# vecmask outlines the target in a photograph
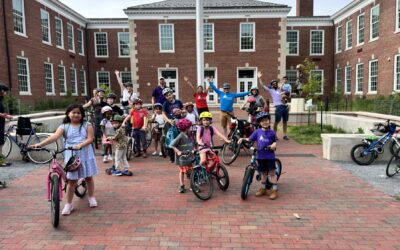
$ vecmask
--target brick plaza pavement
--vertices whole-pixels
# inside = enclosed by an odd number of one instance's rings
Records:
[[[48,167],[41,167],[24,177],[12,181],[6,189],[0,190],[0,248],[5,249],[143,249],[196,249],[203,248],[228,249],[400,249],[400,203],[374,188],[359,178],[344,170],[334,163],[322,159],[321,146],[303,146],[291,141],[278,140],[278,152],[283,163],[285,174],[281,176],[279,188],[279,198],[273,202],[266,197],[256,198],[253,193],[260,187],[258,182],[253,183],[249,197],[245,202],[240,199],[240,190],[244,169],[249,160],[248,156],[242,154],[233,165],[228,167],[231,182],[228,190],[224,192],[216,187],[213,197],[206,202],[198,200],[190,191],[184,194],[178,194],[178,170],[165,159],[154,157],[134,159],[131,163],[134,177],[117,177],[109,176],[104,173],[106,166],[98,155],[99,175],[95,178],[96,186],[96,196],[100,207],[89,209],[86,199],[74,198],[75,211],[69,216],[61,216],[59,229],[54,229],[50,223],[50,207],[45,197],[46,193],[45,178]],[[297,219],[293,213],[298,214],[301,218]]]

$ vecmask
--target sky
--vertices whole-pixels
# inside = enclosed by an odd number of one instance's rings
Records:
[[[89,18],[110,18],[127,17],[122,10],[128,7],[143,4],[151,3],[161,1],[159,0],[59,0],[88,19]],[[354,0],[314,0],[314,15],[318,16],[331,15],[345,6]],[[263,1],[280,4],[284,4],[293,7],[289,15],[294,16],[296,11],[296,0],[265,0]]]

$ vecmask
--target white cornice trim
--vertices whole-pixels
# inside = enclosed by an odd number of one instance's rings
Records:
[[[87,19],[72,9],[60,2],[55,0],[35,0],[39,3],[49,8],[63,16],[68,19],[74,22],[82,27],[86,27]]]
[[[128,19],[122,19],[124,20],[118,19],[93,19],[88,19],[88,23],[87,28],[90,29],[129,29],[129,26]]]
[[[302,27],[300,26],[306,27],[334,26],[332,19],[329,17],[288,17],[287,22],[287,27]]]
[[[334,24],[336,24],[340,22],[344,19],[355,13],[359,11],[367,6],[376,2],[376,0],[354,0],[343,8],[331,16],[334,22]]]

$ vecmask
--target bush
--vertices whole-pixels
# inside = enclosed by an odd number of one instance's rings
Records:
[[[321,125],[319,124],[315,124],[313,125],[291,126],[289,126],[288,131],[288,133],[289,137],[301,144],[322,144],[322,140],[321,135],[323,133],[345,133],[347,132],[342,129],[338,128],[338,129],[335,128],[330,125],[323,125],[322,130],[321,132]]]

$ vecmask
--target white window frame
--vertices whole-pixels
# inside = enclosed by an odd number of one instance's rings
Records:
[[[162,53],[175,53],[174,36],[174,24],[170,23],[166,23],[162,24],[159,24],[159,52]],[[163,26],[171,26],[172,28],[172,38],[171,36],[172,42],[172,49],[170,50],[166,50],[162,49],[162,45],[161,28]]]
[[[67,41],[68,51],[74,53],[75,53],[75,48],[74,31],[74,26],[72,24],[68,23],[67,24],[67,36],[68,40]],[[72,50],[70,47],[70,37],[72,40]],[[72,33],[70,34],[68,27],[72,27],[71,28]],[[72,35],[71,37],[69,36]]]
[[[30,77],[29,60],[29,59],[25,57],[17,56],[17,59],[21,59],[26,61],[26,66],[27,76],[26,74],[27,80],[27,85],[28,91],[19,91],[19,94],[22,95],[32,95],[31,90]],[[18,72],[18,64],[17,62],[17,66],[18,84],[18,88],[20,89],[19,75]]]
[[[324,48],[325,34],[324,30],[310,30],[310,55],[313,56],[323,56],[324,54]],[[314,31],[322,32],[322,52],[320,53],[312,53],[312,32],[316,32]]]
[[[400,82],[400,54],[398,54],[394,56],[394,81],[393,90],[396,92],[400,92],[400,85],[399,88],[395,88],[397,87],[397,83],[398,81]],[[397,64],[399,64],[399,71],[397,72],[396,73],[397,68]]]
[[[357,18],[357,46],[363,45],[365,41],[365,13],[360,14]],[[364,17],[363,35],[363,40],[360,44],[360,18],[363,17]]]
[[[62,49],[64,49],[64,41],[63,26],[63,22],[61,18],[57,17],[55,17],[55,32],[56,36],[55,39],[56,47]],[[61,46],[57,44],[57,32],[58,34],[57,29],[57,24],[56,26],[57,21],[60,21],[61,27],[60,35],[61,37]]]
[[[77,80],[77,76],[76,69],[75,67],[71,67],[70,70],[70,76],[71,76],[71,72],[73,71],[74,73],[74,77],[75,81],[73,82],[71,77],[70,78],[71,88],[71,95],[74,96],[78,96],[78,91]],[[72,93],[73,89],[72,86],[75,86],[75,92],[76,90],[75,94],[73,91]]]
[[[338,53],[342,52],[343,46],[342,47],[343,43],[342,45],[343,39],[343,26],[341,25],[337,27],[336,28],[336,53]],[[339,37],[339,28],[341,29],[341,33]],[[340,47],[340,51],[339,49]]]
[[[368,83],[368,94],[377,94],[378,81],[379,71],[379,62],[378,59],[373,60],[369,61],[369,67],[368,71],[369,76]],[[371,77],[372,79],[371,72],[371,64],[375,62],[377,62],[378,64],[378,69],[376,77],[377,78],[376,85],[377,83],[376,87],[376,90],[372,91],[371,88]]]
[[[132,76],[130,71],[122,71],[120,72],[122,83],[124,83],[124,84],[128,82],[132,83]],[[125,73],[127,75],[129,75],[130,81],[125,81],[125,76],[124,78]]]
[[[362,95],[364,90],[363,86],[364,84],[364,74],[365,70],[364,63],[360,63],[356,64],[355,72],[356,80],[355,90],[355,94],[359,94]],[[359,67],[361,66],[363,67],[363,71],[361,77],[359,74]],[[361,91],[359,91],[360,83],[359,79],[362,79],[361,87]]]
[[[206,50],[204,46],[204,52],[210,53],[215,52],[215,34],[214,23],[204,23],[204,25],[203,29],[205,29],[206,24],[207,26],[211,26],[212,34],[212,38],[211,36],[212,42],[212,50]],[[206,38],[203,33],[204,44],[205,44],[205,40]]]
[[[120,40],[121,42],[120,35],[123,34],[128,34],[128,40],[129,38],[128,45],[128,46],[130,50],[130,37],[129,32],[118,32],[117,37],[118,35],[118,54],[120,58],[129,58],[130,56],[130,51],[129,51],[129,55],[121,55],[121,45]]]
[[[288,71],[287,69],[285,73],[288,78],[289,73],[288,75],[289,71],[291,73],[295,73],[296,75],[296,80],[293,82],[289,81],[289,77],[288,79],[288,83],[290,84],[294,83],[292,84],[296,84],[297,79],[298,75],[298,71],[296,70],[292,70],[289,69]],[[294,87],[293,85],[292,87]]]
[[[218,102],[218,96],[216,92],[214,90],[210,89],[207,96],[207,101],[208,103],[217,104]],[[218,72],[217,67],[207,67],[209,68],[204,68],[204,76],[206,71],[214,71],[214,84],[218,89]],[[203,89],[207,89],[209,86],[209,85],[206,80],[206,77],[204,77],[203,88]]]
[[[161,71],[176,71],[176,77],[175,84],[176,84],[175,88],[174,95],[176,99],[179,99],[179,77],[178,72],[179,74],[178,68],[158,68],[158,79],[162,77]],[[164,79],[167,85],[165,86],[169,86],[169,78],[165,78],[164,76]]]
[[[107,58],[109,57],[108,40],[108,33],[106,32],[94,32],[94,37],[95,53],[95,57],[102,58]],[[98,47],[97,40],[97,34],[103,34],[107,35],[105,37],[106,43],[107,55],[98,55],[97,45]]]
[[[44,65],[44,73],[45,87],[46,95],[49,96],[55,95],[54,77],[54,72],[53,65],[52,63],[45,62]],[[48,80],[46,76],[46,65],[48,65],[50,66],[51,74],[51,87],[52,91],[50,92],[47,91],[47,80]]]
[[[344,94],[346,95],[351,94],[352,77],[351,71],[351,67],[350,65],[346,65],[345,68],[345,75]],[[348,86],[350,86],[350,91],[348,91]],[[350,71],[350,74],[348,74],[348,71]]]
[[[353,40],[353,22],[354,21],[350,20],[346,22],[346,50],[348,50],[352,48]],[[349,45],[350,42],[350,47]]]
[[[108,71],[96,71],[96,82],[97,88],[100,88],[99,77],[99,73],[106,73],[108,76],[108,82],[109,90],[111,90],[111,85],[110,72]]]
[[[290,53],[290,44],[293,44],[295,42],[291,42],[289,43],[287,40],[287,55],[290,56],[299,56],[299,30],[287,30],[287,33],[292,32],[297,33],[296,36],[297,34],[297,39],[296,43],[297,53],[293,54]],[[287,36],[288,38],[288,35]]]
[[[400,32],[400,0],[396,0],[396,21],[395,32],[397,32],[395,33]]]
[[[43,14],[47,15],[47,20],[48,24],[47,29],[48,36],[48,40],[49,41],[43,40],[43,29],[44,27],[42,22],[41,23],[41,28],[42,34],[41,32],[42,38],[42,42],[46,44],[51,45],[51,32],[50,19],[50,15],[48,11],[41,9],[40,10],[40,21],[42,21],[42,15]]]
[[[21,32],[15,31],[14,22],[13,25],[13,29],[15,34],[25,37],[27,37],[26,32],[26,24],[25,11],[25,7],[24,0],[13,0],[13,2],[16,1],[21,1],[22,11],[22,17],[21,15],[22,20],[22,24],[23,32]],[[13,18],[14,20],[14,15],[15,15],[14,11],[12,12],[13,14]],[[13,5],[13,11],[14,9],[14,3]]]
[[[60,96],[65,96],[67,95],[67,91],[68,87],[67,88],[66,73],[66,67],[63,65],[58,65],[58,79],[60,86]],[[61,85],[60,72],[60,68],[63,68],[63,83],[65,91],[66,92],[61,92]]]
[[[86,73],[85,69],[80,69],[79,72],[79,77],[80,89],[82,92],[81,91],[81,96],[87,96],[87,86]],[[82,80],[81,77],[81,73],[83,73],[83,80],[85,81],[80,81]],[[84,87],[84,91],[82,91],[82,86]]]
[[[321,92],[317,93],[314,94],[321,95],[324,93],[324,70],[322,69],[315,69],[310,71],[310,77],[309,75],[310,79],[312,77],[312,73],[317,71],[320,72],[321,72]]]
[[[84,56],[85,54],[84,38],[84,34],[82,29],[78,28],[80,29],[77,29],[77,35],[78,51],[79,55]],[[79,34],[81,34],[81,41],[79,41]]]
[[[241,92],[240,86],[241,80],[246,81],[244,88],[244,91],[250,91],[251,89],[251,87],[258,84],[257,80],[258,82],[257,76],[258,72],[258,68],[256,67],[237,67],[236,72],[236,84],[237,92]],[[245,71],[247,70],[252,70],[253,72],[253,78],[239,78],[239,72],[241,71]],[[242,104],[248,99],[245,97],[240,97],[238,98],[237,99],[237,103]],[[247,85],[249,80],[250,81],[252,82],[252,86]]]
[[[240,24],[239,41],[239,51],[242,52],[255,52],[256,50],[256,23],[254,22],[241,22]],[[253,28],[253,48],[251,49],[242,49],[242,25],[245,24],[252,24]]]
[[[379,30],[380,18],[380,6],[379,4],[371,8],[370,13],[370,42],[375,41],[379,39],[379,34],[380,28]],[[372,14],[373,10],[377,8],[379,8],[379,12],[378,25],[378,36],[374,38],[372,36],[373,31]]]
[[[335,69],[335,89],[336,93],[338,91],[338,87],[341,86],[342,84],[342,68],[339,67]],[[338,76],[340,76],[340,84],[339,86],[338,78],[339,80]],[[339,73],[341,74],[338,74]]]

